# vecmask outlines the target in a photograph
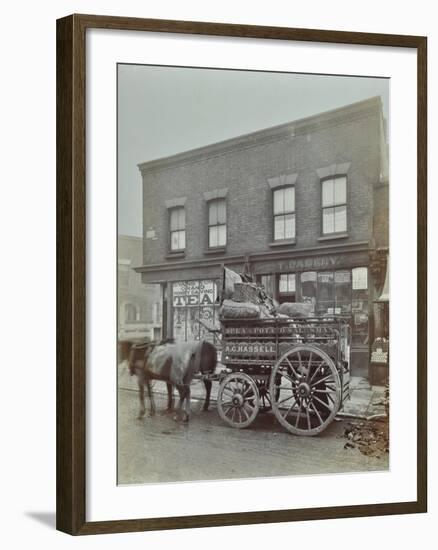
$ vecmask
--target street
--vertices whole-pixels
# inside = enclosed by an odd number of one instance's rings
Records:
[[[189,424],[175,423],[172,415],[165,412],[166,401],[165,386],[154,387],[157,413],[152,419],[146,416],[142,420],[137,419],[139,405],[137,392],[129,389],[119,389],[118,398],[118,484],[125,484],[282,476],[388,470],[389,464],[389,454],[379,458],[364,455],[356,448],[344,448],[346,441],[343,435],[347,420],[335,420],[321,435],[314,437],[297,437],[283,430],[272,413],[260,413],[251,426],[245,430],[234,429],[224,424],[217,413],[215,402],[211,403],[209,412],[202,412],[202,400],[192,398],[192,415]]]

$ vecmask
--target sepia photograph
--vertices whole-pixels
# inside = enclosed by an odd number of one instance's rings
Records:
[[[388,471],[390,467],[389,411],[390,395],[389,348],[389,123],[390,79],[352,75],[313,74],[118,63],[117,68],[117,216],[117,436],[117,485],[185,482]]]

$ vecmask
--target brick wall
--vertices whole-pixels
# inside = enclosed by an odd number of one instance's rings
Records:
[[[208,258],[207,225],[207,204],[204,197],[204,192],[227,187],[227,256],[272,250],[272,192],[267,179],[290,173],[296,174],[296,243],[292,250],[329,244],[318,240],[321,236],[321,184],[316,170],[331,165],[349,163],[347,188],[348,200],[348,237],[342,239],[343,243],[371,240],[373,230],[379,232],[380,226],[373,214],[373,188],[379,181],[381,170],[381,112],[380,101],[375,98],[348,107],[218,144],[139,166],[143,175],[144,265],[165,263],[169,261],[168,212],[164,201],[178,197],[186,197],[186,248],[184,260],[204,260]]]

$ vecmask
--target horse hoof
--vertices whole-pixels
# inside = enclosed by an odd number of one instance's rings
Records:
[[[155,416],[155,411],[151,411],[148,413],[148,417],[151,418]]]

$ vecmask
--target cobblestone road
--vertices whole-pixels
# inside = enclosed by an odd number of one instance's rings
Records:
[[[155,417],[138,420],[138,392],[120,388],[118,404],[118,480],[120,484],[262,477],[388,470],[389,457],[378,458],[365,456],[358,449],[344,449],[345,440],[342,436],[345,422],[336,420],[318,437],[297,437],[283,430],[271,413],[259,414],[250,428],[243,430],[234,429],[225,425],[219,417],[214,405],[209,412],[201,412],[202,401],[194,399],[192,403],[192,418],[188,425],[175,422],[171,415],[163,413],[166,399],[164,393],[157,394],[156,403],[159,411]]]

